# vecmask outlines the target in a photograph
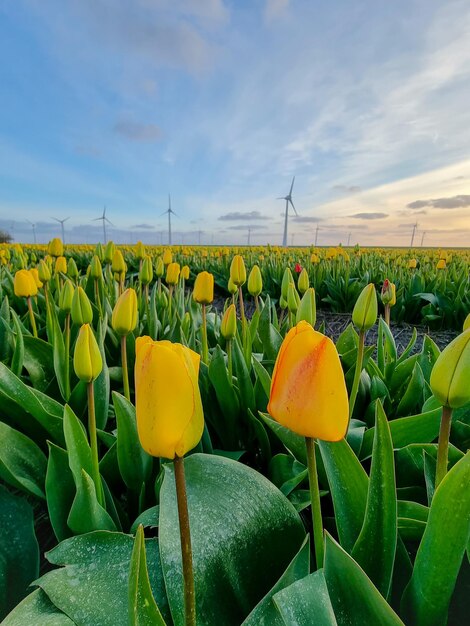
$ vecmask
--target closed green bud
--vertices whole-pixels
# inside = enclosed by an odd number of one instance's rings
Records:
[[[72,282],[67,279],[64,283],[59,296],[59,308],[67,314],[71,312],[73,298],[75,289]]]
[[[296,318],[296,324],[303,320],[309,323],[314,328],[316,321],[316,304],[315,291],[313,287],[309,287],[305,292],[301,300],[297,311]]]
[[[246,269],[244,261],[242,255],[236,254],[233,258],[231,263],[230,270],[230,277],[234,285],[238,287],[242,286],[246,281]]]
[[[67,275],[71,277],[69,278],[75,279],[77,278],[79,274],[77,266],[75,261],[71,256],[68,261],[67,268]]]
[[[377,296],[374,283],[369,283],[361,292],[355,304],[352,315],[352,321],[357,328],[362,331],[367,331],[376,323],[378,312]]]
[[[104,259],[105,263],[112,263],[112,262],[114,255],[115,250],[115,246],[114,242],[110,241],[109,241],[106,246],[104,252]]]
[[[188,337],[191,329],[191,316],[190,314],[187,310],[183,318],[181,325],[182,330],[185,337]]]
[[[223,337],[227,340],[231,340],[235,337],[237,330],[237,318],[235,305],[232,303],[226,310],[222,318],[220,330]]]
[[[434,395],[443,406],[447,406],[453,409],[459,408],[470,402],[470,327],[453,340],[443,351],[439,356],[434,365],[431,373],[430,382],[431,389]]]
[[[145,256],[142,262],[142,266],[139,273],[139,279],[141,283],[145,285],[151,283],[153,276],[153,270],[151,258],[149,256]]]
[[[158,257],[156,261],[155,268],[155,274],[157,278],[159,278],[163,277],[165,270],[165,266],[162,257]]]
[[[289,283],[288,287],[287,300],[287,305],[289,312],[296,314],[300,304],[300,298],[294,283]]]
[[[294,280],[292,274],[292,273],[289,267],[287,267],[284,272],[281,285],[281,293],[284,300],[287,301],[288,289],[289,284],[294,284]]]
[[[382,288],[380,296],[383,304],[391,307],[396,304],[396,289],[395,284],[391,282],[387,279],[385,279]]]
[[[73,323],[78,325],[91,324],[93,319],[93,314],[92,307],[87,295],[81,286],[78,286],[73,295],[71,313]]]
[[[283,297],[282,293],[279,301],[279,305],[282,310],[286,309],[287,307],[287,300]]]
[[[101,278],[102,276],[102,268],[99,256],[98,255],[94,255],[91,261],[90,266],[90,275],[92,279],[97,280]]]
[[[134,330],[137,324],[138,315],[137,304],[137,296],[135,290],[132,288],[127,288],[118,299],[113,310],[111,322],[114,330],[116,332],[121,336],[126,335]]]
[[[96,246],[95,248],[94,255],[96,255],[100,261],[101,262],[103,261],[104,257],[104,253],[103,248],[101,242],[99,242]]]
[[[229,277],[227,288],[230,294],[233,295],[236,293],[237,293],[238,289],[236,285],[233,282],[231,277]]]
[[[254,297],[259,296],[262,291],[262,287],[263,285],[262,281],[262,277],[260,269],[258,265],[254,265],[249,275],[248,280],[248,292]]]
[[[49,267],[47,263],[43,260],[39,261],[38,270],[39,279],[44,283],[48,282],[51,278],[51,272]]]
[[[309,288],[309,277],[306,268],[303,268],[299,275],[298,280],[298,289],[301,294],[304,294]]]
[[[78,378],[83,382],[89,383],[96,379],[102,371],[103,365],[102,359],[98,344],[91,328],[89,324],[84,324],[80,329],[78,337],[75,346],[73,363],[75,372]]]

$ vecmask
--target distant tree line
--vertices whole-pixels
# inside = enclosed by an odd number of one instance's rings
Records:
[[[12,237],[7,231],[0,229],[0,243],[9,243],[12,241]]]

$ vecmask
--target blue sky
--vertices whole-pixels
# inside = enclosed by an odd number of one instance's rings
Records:
[[[35,223],[38,241],[46,241],[61,229],[50,217],[71,217],[66,223],[66,240],[96,242],[101,236],[100,222],[92,222],[106,204],[110,221],[109,235],[117,241],[165,243],[168,193],[172,194],[174,243],[246,243],[249,226],[252,243],[281,243],[284,204],[275,198],[288,192],[292,177],[296,176],[293,197],[299,216],[289,221],[289,242],[299,245],[313,242],[317,225],[319,244],[356,243],[367,245],[408,245],[413,223],[419,222],[417,240],[432,245],[470,245],[470,5],[467,0],[350,1],[282,0],[85,0],[66,2],[55,0],[0,0],[0,226],[12,230],[16,240],[32,241],[31,221]]]

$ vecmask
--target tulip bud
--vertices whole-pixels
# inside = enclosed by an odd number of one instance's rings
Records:
[[[314,253],[312,253],[310,259],[311,263],[314,264],[318,264],[320,261],[320,259],[318,255]]]
[[[254,297],[259,296],[262,291],[262,287],[263,285],[262,281],[262,277],[260,269],[258,265],[254,265],[250,272],[248,279],[248,291],[250,295]]]
[[[167,268],[166,281],[168,285],[176,285],[178,282],[180,271],[180,267],[179,263],[175,262],[174,263],[170,263]]]
[[[141,283],[145,285],[149,284],[152,280],[153,276],[153,268],[151,259],[149,256],[145,256],[142,261],[142,265],[141,269],[139,273],[139,279]]]
[[[171,459],[177,456],[182,457],[199,443],[204,429],[204,416],[198,382],[200,356],[185,346],[167,341],[153,341],[146,336],[136,339],[135,388],[137,431],[142,446],[150,455]]]
[[[79,274],[77,266],[75,261],[71,256],[68,261],[67,268],[67,274],[70,278],[75,279],[77,278]]]
[[[290,283],[294,284],[294,280],[292,274],[292,273],[289,267],[287,267],[284,272],[281,285],[281,292],[283,299],[287,301],[288,290],[288,286]]]
[[[470,313],[469,313],[466,318],[463,325],[463,331],[464,331],[470,328]]]
[[[294,283],[289,283],[288,287],[287,300],[287,306],[290,313],[296,314],[297,311],[300,304],[300,298]]]
[[[14,283],[14,292],[17,297],[31,297],[37,295],[38,289],[34,278],[28,270],[22,269],[15,272]]]
[[[96,379],[101,373],[103,366],[102,358],[97,341],[89,324],[85,324],[81,326],[75,346],[74,355],[74,370],[78,378],[83,382],[89,383]]]
[[[242,286],[246,281],[246,270],[244,261],[242,255],[236,254],[233,258],[231,263],[230,270],[230,277],[234,285],[238,287]]]
[[[190,269],[188,265],[184,265],[181,269],[180,277],[185,280],[189,279],[190,273]]]
[[[157,278],[161,278],[164,275],[165,267],[162,257],[158,257],[156,262],[155,269],[155,273],[157,277]]]
[[[236,285],[233,282],[231,277],[229,277],[228,285],[227,288],[230,294],[233,295],[236,293],[237,293],[238,289]]]
[[[32,268],[29,270],[35,282],[38,289],[42,287],[43,285],[39,277],[39,273],[37,268]]]
[[[352,321],[357,328],[362,331],[367,331],[376,323],[378,312],[377,296],[374,284],[370,282],[361,292],[355,304],[352,315]]]
[[[165,248],[163,255],[163,263],[165,267],[172,263],[173,259],[173,256],[170,248]]]
[[[109,264],[112,263],[115,251],[115,246],[114,242],[110,241],[109,241],[106,246],[104,253],[104,259],[105,263]]]
[[[54,257],[59,257],[63,256],[64,250],[63,244],[60,238],[54,238],[49,242],[48,247],[48,254],[49,254]]]
[[[298,289],[301,294],[305,293],[309,287],[309,277],[306,268],[303,268],[300,273],[298,279]]]
[[[73,298],[75,289],[72,282],[67,279],[64,284],[60,292],[59,299],[59,306],[61,310],[68,314],[71,312]]]
[[[91,261],[90,266],[90,275],[92,279],[97,280],[101,278],[102,276],[102,268],[100,260],[98,256],[99,255],[94,255]]]
[[[122,253],[118,248],[114,252],[112,260],[112,264],[111,268],[113,273],[120,275],[125,274],[126,270],[126,264],[124,260]]]
[[[313,287],[309,287],[304,294],[301,300],[297,311],[296,318],[296,322],[298,323],[303,320],[309,323],[314,328],[316,321],[316,304],[315,291]]]
[[[48,282],[51,278],[51,272],[47,263],[43,260],[42,259],[39,263],[38,269],[38,273],[40,280],[44,283]]]
[[[288,305],[287,300],[281,295],[279,302],[279,305],[282,310],[286,309]]]
[[[67,274],[67,263],[66,258],[62,256],[58,256],[56,259],[55,266],[54,270],[56,274],[60,273]]]
[[[410,259],[408,265],[409,269],[416,269],[417,265],[417,260],[415,259]]]
[[[141,260],[144,258],[145,254],[145,248],[142,242],[140,241],[136,243],[135,250],[135,255],[137,259],[137,260]]]
[[[349,415],[348,396],[341,363],[334,343],[328,338],[315,330],[306,321],[301,321],[288,332],[282,344],[276,360],[272,378],[268,412],[278,422],[299,435],[321,439],[327,441],[340,441],[345,435],[348,427]]]
[[[94,255],[97,256],[101,264],[104,258],[104,254],[103,249],[101,242],[99,242],[96,246],[95,248]]]
[[[114,307],[111,321],[113,329],[121,336],[126,335],[134,330],[137,324],[138,315],[137,306],[137,296],[135,290],[132,288],[127,288],[118,299]]]
[[[446,260],[442,258],[437,262],[436,268],[437,270],[441,270],[446,269]]]
[[[73,323],[81,326],[84,324],[91,324],[93,319],[93,313],[91,304],[85,292],[81,286],[78,286],[73,295],[71,313]]]
[[[231,340],[235,337],[237,330],[237,318],[235,305],[232,303],[225,311],[221,321],[221,325],[220,330],[223,337],[227,340]]]
[[[188,337],[191,329],[191,318],[190,314],[187,310],[185,314],[183,317],[182,324],[181,322],[181,327],[185,337]]]
[[[386,278],[382,286],[381,295],[381,300],[384,305],[388,305],[391,307],[396,304],[396,289],[395,284],[391,282]]]
[[[206,305],[212,303],[214,296],[214,276],[206,271],[198,273],[194,285],[193,294],[193,298],[197,303]]]
[[[430,384],[433,394],[443,406],[447,406],[453,409],[460,408],[470,401],[470,329],[467,329],[450,343],[439,356],[434,365],[431,373]]]

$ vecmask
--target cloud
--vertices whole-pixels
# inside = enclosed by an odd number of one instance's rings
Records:
[[[452,209],[465,208],[470,206],[470,195],[455,195],[457,196],[425,200],[418,200],[407,204],[407,208],[414,209],[420,209],[425,207],[429,207],[443,209]]]
[[[151,123],[147,124],[137,122],[130,120],[122,120],[117,122],[116,122],[113,128],[114,132],[126,139],[138,142],[154,142],[159,140],[162,134],[160,128],[156,125]]]
[[[332,189],[339,192],[347,194],[354,194],[358,193],[362,191],[362,187],[355,185],[350,186],[342,185],[334,185]]]
[[[388,213],[377,212],[367,213],[363,212],[365,213],[358,213],[348,216],[356,219],[367,220],[371,220],[382,219],[388,217]]]
[[[290,220],[294,222],[301,223],[317,223],[322,221],[322,218],[313,216],[291,216]]]
[[[236,225],[228,227],[227,226],[227,230],[263,230],[267,228],[267,227],[263,225],[249,224],[245,224],[241,225]]]
[[[225,221],[251,220],[263,220],[270,219],[266,216],[261,214],[259,211],[243,212],[233,211],[235,212],[230,212],[226,214],[219,216],[218,220]]]
[[[130,229],[131,228],[135,229],[148,230],[154,230],[155,228],[154,226],[146,223],[140,223],[142,224],[137,224],[131,225]]]

